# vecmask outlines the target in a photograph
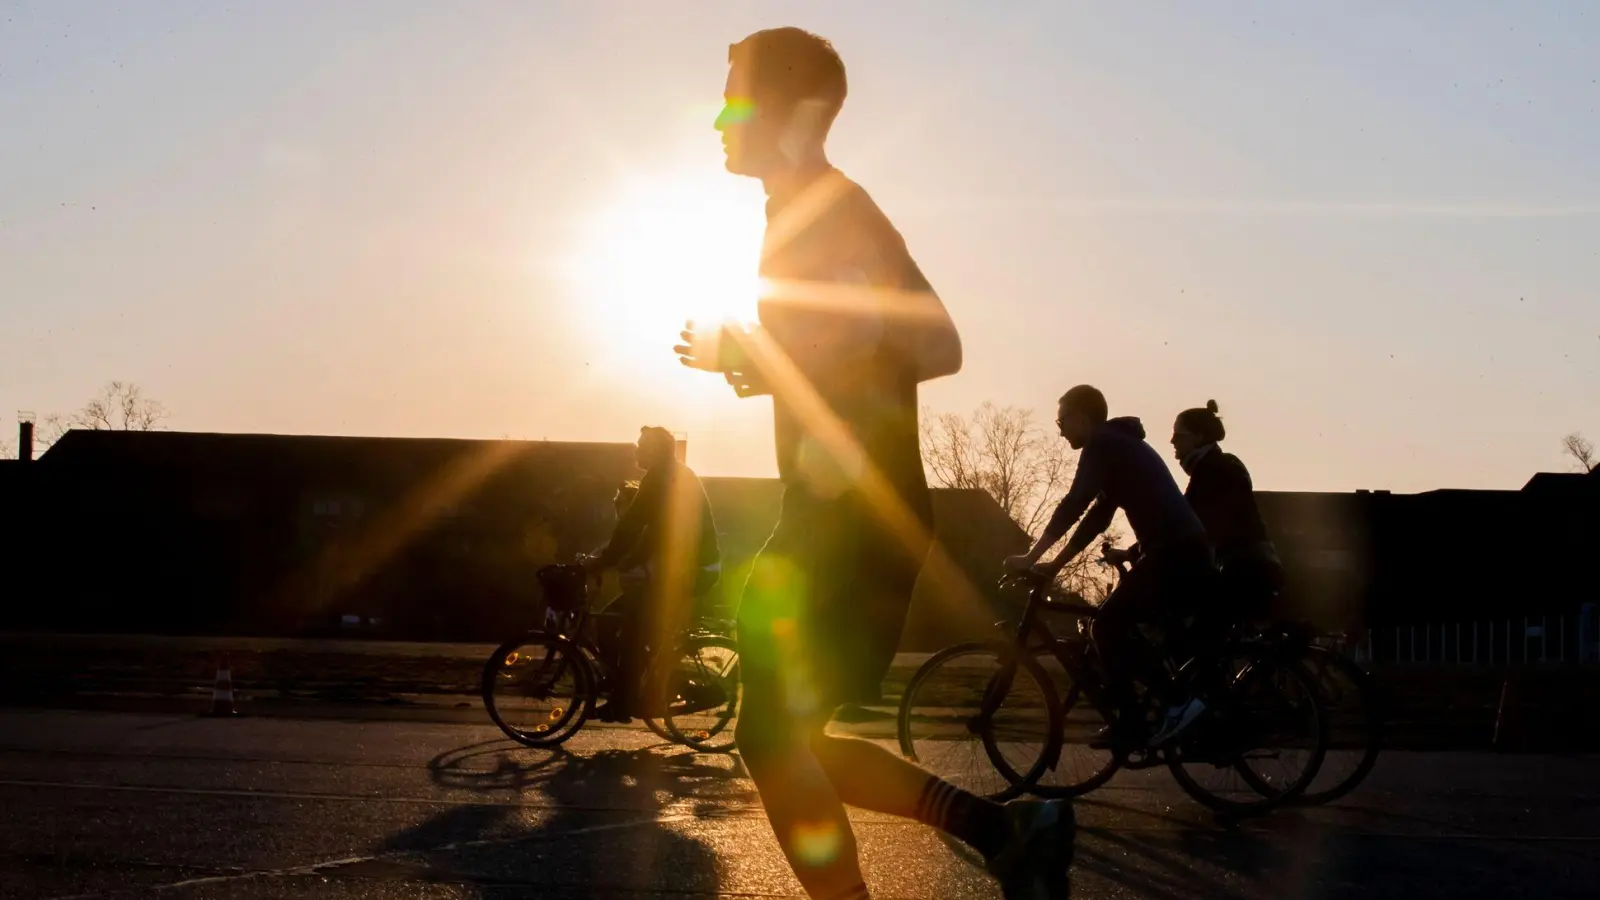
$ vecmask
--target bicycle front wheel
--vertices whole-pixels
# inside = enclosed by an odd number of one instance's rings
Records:
[[[703,634],[689,637],[674,654],[663,654],[648,682],[649,712],[660,717],[660,723],[668,738],[702,752],[729,752],[734,749],[734,737],[741,694],[739,653],[735,641],[727,636]]]
[[[500,646],[485,664],[482,680],[482,697],[490,717],[508,737],[529,746],[548,747],[563,743],[581,728],[594,702],[594,676],[580,648],[566,638],[536,631]]]
[[[970,792],[996,800],[1010,799],[1030,789],[1045,771],[1061,747],[1061,712],[1056,693],[1046,673],[1031,655],[1020,654],[1013,644],[977,642],[952,646],[932,656],[915,673],[905,689],[899,712],[898,737],[902,753],[934,774]]]

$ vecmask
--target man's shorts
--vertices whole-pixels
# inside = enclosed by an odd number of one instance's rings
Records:
[[[875,701],[898,646],[916,582],[933,538],[931,506],[925,489],[908,504],[921,524],[921,539],[895,533],[857,496],[821,500],[792,489],[786,493],[779,523],[753,564],[737,616],[742,674],[747,696],[760,695],[787,703],[792,714],[825,715],[842,704]]]

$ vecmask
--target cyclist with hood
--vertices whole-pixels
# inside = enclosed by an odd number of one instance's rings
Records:
[[[1136,626],[1161,619],[1164,613],[1188,610],[1208,590],[1214,571],[1212,549],[1203,526],[1157,452],[1145,440],[1145,429],[1136,417],[1109,418],[1106,397],[1091,385],[1079,385],[1066,392],[1059,401],[1057,422],[1060,433],[1080,455],[1073,483],[1031,551],[1007,560],[1009,569],[1031,568],[1050,578],[1103,534],[1120,508],[1125,514],[1144,552],[1099,609],[1091,636],[1106,668],[1120,713],[1110,738],[1121,747],[1160,746],[1188,726],[1205,708],[1200,699],[1177,697],[1163,671],[1151,663]],[[1147,738],[1145,717],[1133,691],[1138,681],[1165,695],[1166,718],[1154,735]],[[1079,523],[1063,551],[1048,562],[1039,562],[1075,523]]]

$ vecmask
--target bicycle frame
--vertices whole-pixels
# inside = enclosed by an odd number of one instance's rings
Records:
[[[1052,611],[1073,614],[1092,621],[1098,617],[1099,608],[1086,603],[1052,601],[1049,597],[1051,582],[1038,575],[1023,572],[1010,574],[1002,578],[1002,586],[1009,582],[1030,584],[1029,597],[1012,635],[1019,652],[1035,654],[1047,652],[1061,665],[1087,702],[1108,723],[1114,722],[1121,712],[1109,695],[1108,675],[1094,661],[1094,644],[1090,638],[1059,638],[1041,618],[1041,612]],[[980,721],[990,720],[1009,691],[1015,672],[1013,666],[992,681],[980,707]],[[1188,677],[1208,654],[1202,652],[1188,653],[1180,664],[1169,648],[1162,648],[1163,664],[1174,681]],[[1249,677],[1256,667],[1253,660],[1232,675],[1230,681],[1237,683]],[[1054,770],[1059,762],[1063,742],[1057,741],[1049,752],[1048,768]],[[1076,656],[1072,653],[1073,647],[1083,647],[1083,654]],[[1125,575],[1124,566],[1107,563]]]
[[[1036,575],[1017,573],[1002,578],[1002,586],[1009,582],[1030,584],[1028,599],[1013,633],[1014,645],[1020,653],[1033,654],[1047,652],[1060,664],[1091,706],[1108,722],[1114,721],[1115,707],[1102,690],[1099,674],[1089,662],[1092,645],[1087,638],[1075,639],[1058,637],[1041,618],[1042,611],[1073,613],[1091,620],[1097,616],[1098,608],[1087,604],[1052,602],[1049,598],[1050,582]],[[1016,671],[1014,665],[1003,670],[987,687],[979,712],[980,721],[990,721],[1009,690]],[[1049,752],[1048,768],[1054,770],[1060,762],[1061,742],[1056,740]],[[1081,645],[1085,652],[1076,659],[1070,650]]]

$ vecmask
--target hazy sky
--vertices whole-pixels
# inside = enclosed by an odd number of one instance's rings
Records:
[[[1563,469],[1557,442],[1572,429],[1600,439],[1600,11],[1590,2],[1068,3],[447,2],[443,0],[9,1],[0,7],[0,401],[9,434],[12,409],[70,412],[109,379],[134,380],[172,409],[174,429],[627,440],[647,421],[690,432],[691,460],[704,474],[771,474],[770,405],[734,399],[717,380],[682,370],[670,353],[676,319],[717,305],[689,303],[701,274],[721,293],[749,275],[761,223],[759,187],[722,174],[714,131],[728,43],[759,27],[796,23],[834,39],[852,79],[832,153],[896,221],[965,334],[966,371],[924,389],[932,408],[964,411],[985,400],[1036,407],[1047,422],[1060,391],[1081,380],[1101,385],[1117,413],[1141,415],[1161,442],[1176,411],[1215,397],[1261,489],[1518,487],[1533,471]]]

